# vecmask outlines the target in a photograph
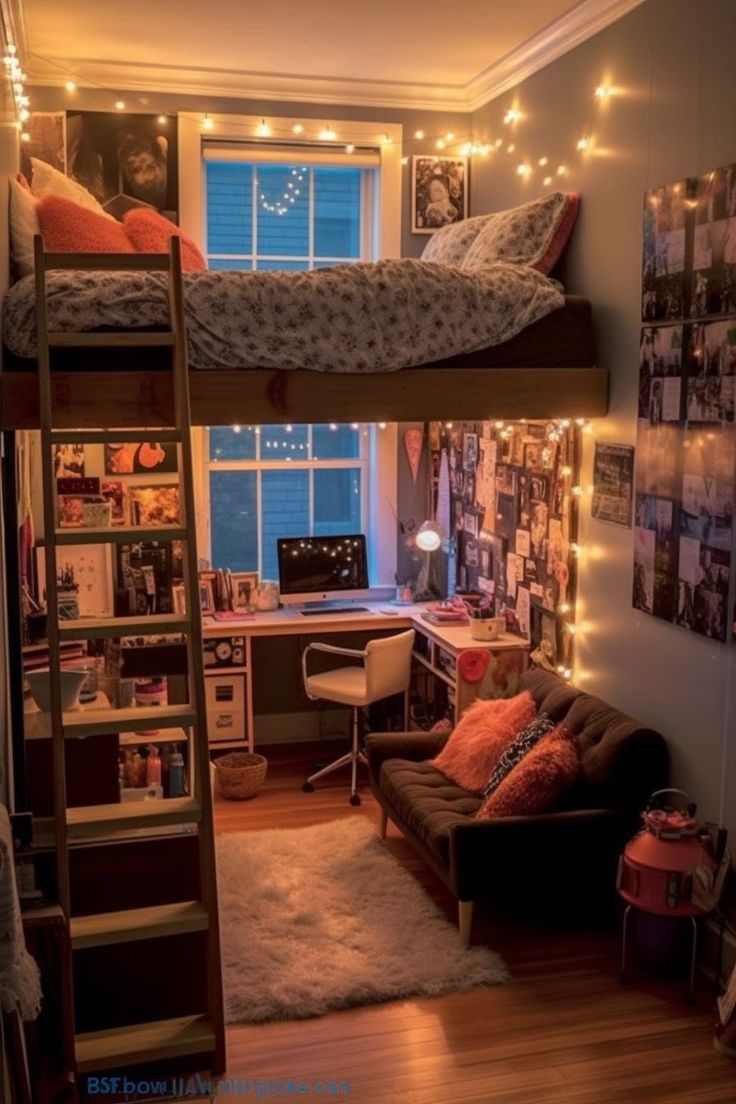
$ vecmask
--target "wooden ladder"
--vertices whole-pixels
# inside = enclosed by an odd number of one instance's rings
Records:
[[[202,932],[207,941],[207,1007],[198,1014],[75,1035],[77,1071],[83,1073],[203,1055],[201,1068],[217,1075],[225,1070],[225,1048],[212,803],[206,720],[202,628],[199,596],[189,390],[179,237],[170,238],[170,254],[46,254],[40,234],[34,242],[50,680],[50,711],[57,880],[59,900],[69,924],[72,951],[139,940],[164,939],[191,932]],[[178,526],[58,529],[53,449],[58,443],[101,444],[131,440],[176,443],[178,459],[180,514]],[[163,825],[187,825],[198,834],[201,899],[78,917],[71,915],[69,847],[73,841],[94,841],[141,828],[156,832]],[[131,348],[158,347],[170,358],[174,399],[174,426],[127,430],[58,430],[54,428],[51,369],[54,348],[97,347],[102,351],[114,346]],[[186,613],[59,621],[57,586],[57,549],[65,545],[114,543],[151,540],[182,541]],[[62,712],[60,642],[71,639],[101,639],[163,633],[186,633],[189,704],[158,707]],[[68,808],[65,774],[65,739],[148,727],[189,729],[190,796],[126,803]],[[47,272],[54,270],[132,270],[168,273],[169,328],[164,332],[50,332],[47,323]]]

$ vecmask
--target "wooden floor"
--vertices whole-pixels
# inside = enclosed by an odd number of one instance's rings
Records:
[[[575,930],[540,921],[503,919],[482,908],[474,928],[474,942],[485,942],[504,956],[514,978],[508,985],[433,999],[406,1000],[341,1011],[312,1020],[228,1028],[228,1074],[230,1078],[336,1083],[326,1097],[368,1104],[568,1104],[734,1104],[736,1100],[736,1064],[713,1051],[711,998],[704,992],[695,1010],[688,1006],[680,989],[646,980],[624,989],[619,981],[616,933]],[[297,745],[288,750],[269,750],[269,774],[264,790],[250,803],[216,802],[217,832],[305,826],[337,818],[363,816],[378,825],[378,807],[364,784],[359,809],[348,805],[345,772],[324,780],[312,796],[301,793],[301,784],[313,761],[315,749]],[[392,827],[387,846],[454,921],[455,909],[446,891]],[[332,758],[329,747],[317,753],[325,762]]]

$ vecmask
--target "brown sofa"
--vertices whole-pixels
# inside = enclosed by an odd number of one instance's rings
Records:
[[[638,827],[639,813],[649,794],[667,783],[668,751],[661,735],[548,672],[532,668],[522,677],[521,688],[530,690],[539,710],[547,711],[555,722],[563,721],[578,738],[582,750],[580,780],[553,811],[540,815],[475,820],[473,815],[481,804],[481,797],[454,784],[427,762],[439,752],[448,734],[413,733],[369,735],[366,745],[372,790],[383,808],[383,836],[389,817],[458,899],[460,933],[469,940],[473,901],[489,896],[514,902],[574,902],[584,898],[583,904],[610,900],[614,889],[616,862],[622,846]]]

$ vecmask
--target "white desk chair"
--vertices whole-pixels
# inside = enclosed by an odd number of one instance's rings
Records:
[[[352,737],[351,750],[340,758],[310,776],[303,785],[303,792],[313,792],[315,781],[348,763],[352,765],[350,803],[357,806],[361,800],[357,792],[357,762],[368,763],[359,745],[359,710],[375,702],[399,693],[408,694],[411,668],[411,657],[415,633],[412,629],[395,635],[369,641],[364,650],[344,648],[322,643],[309,644],[302,655],[302,671],[305,690],[310,700],[323,699],[352,707]],[[363,659],[362,666],[343,667],[310,676],[307,669],[310,651],[315,651]]]

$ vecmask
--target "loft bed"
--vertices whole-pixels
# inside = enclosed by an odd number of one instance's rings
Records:
[[[604,416],[608,409],[608,372],[597,366],[590,303],[575,296],[563,297],[557,292],[559,304],[506,340],[470,352],[391,371],[348,372],[250,366],[189,368],[192,423],[206,425],[334,421],[474,420],[479,418],[532,419]],[[133,328],[89,326],[85,333],[55,333],[52,345],[52,398],[57,428],[156,426],[172,424],[173,398],[165,328],[147,324],[145,335]],[[40,421],[37,362],[34,356],[20,356],[5,348],[0,383],[0,428],[7,430],[39,428]],[[36,289],[45,289],[46,274],[55,270],[104,271],[125,269],[134,271],[176,268],[179,250],[173,237],[171,255],[43,254],[40,285],[37,264]]]

